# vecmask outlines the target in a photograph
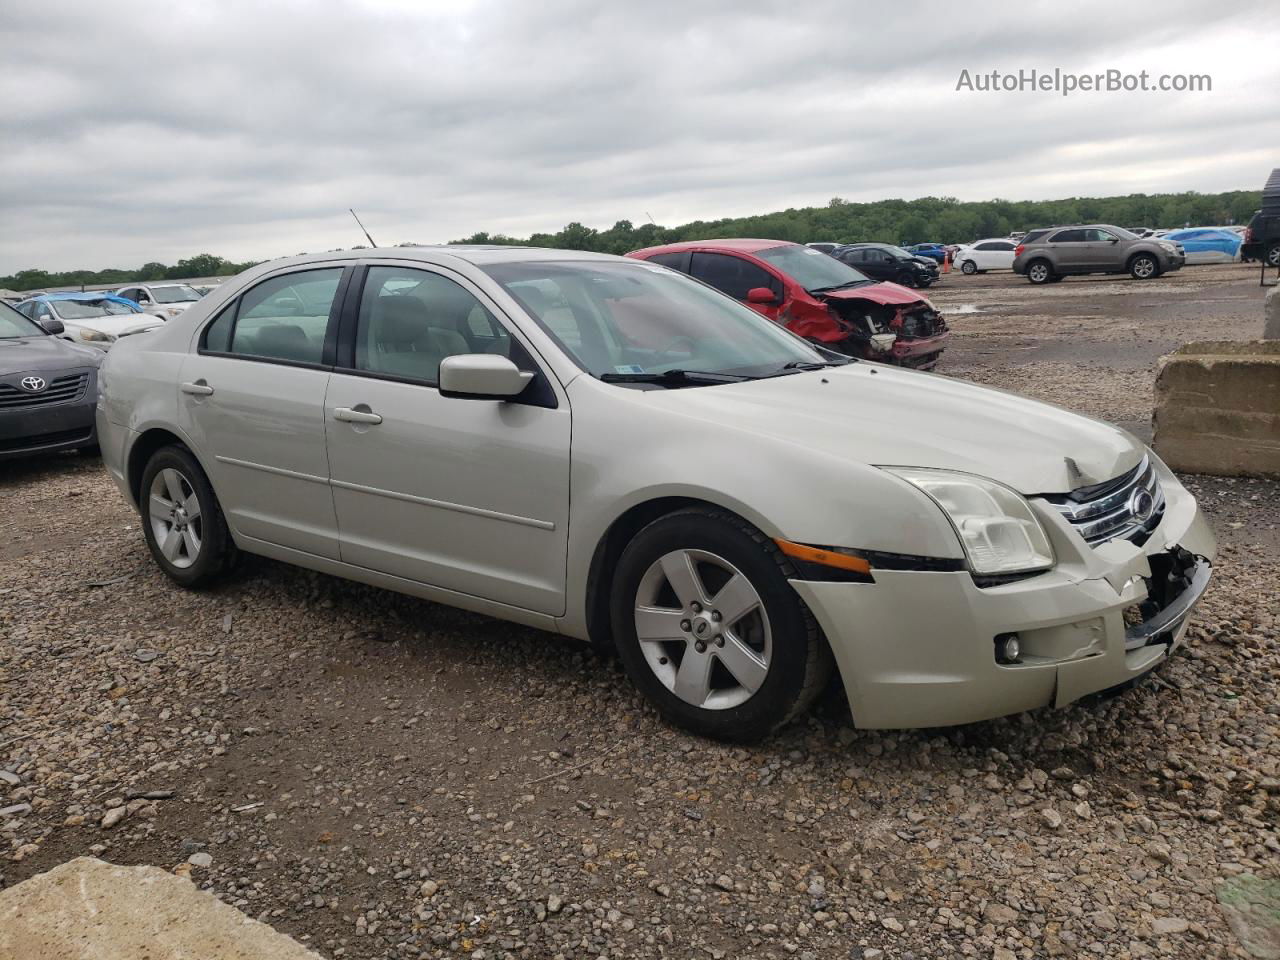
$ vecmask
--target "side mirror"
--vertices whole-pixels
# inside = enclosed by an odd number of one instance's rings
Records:
[[[65,329],[64,324],[60,320],[49,318],[39,320],[39,325],[50,335],[58,336],[64,333]]]
[[[461,354],[444,358],[440,363],[439,378],[440,395],[447,398],[497,400],[505,400],[519,395],[534,377],[533,373],[522,371],[509,359],[491,354]]]
[[[1119,242],[1119,238],[1111,235],[1108,239],[1108,242],[1115,244]]]
[[[776,302],[777,298],[773,291],[766,287],[757,287],[749,290],[746,297],[746,302],[756,304],[771,304]]]

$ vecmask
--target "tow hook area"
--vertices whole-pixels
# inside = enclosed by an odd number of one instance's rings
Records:
[[[1147,581],[1147,598],[1124,610],[1126,651],[1158,644],[1171,644],[1175,634],[1206,590],[1212,571],[1210,562],[1180,547],[1176,547],[1150,557],[1151,576]]]

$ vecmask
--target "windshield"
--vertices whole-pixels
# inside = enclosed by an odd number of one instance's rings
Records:
[[[798,283],[808,291],[824,289],[868,281],[867,277],[852,267],[823,252],[795,245],[785,245],[758,251],[755,255],[775,267]]]
[[[1139,239],[1139,237],[1134,233],[1124,228],[1117,227],[1108,225],[1105,229],[1115,234],[1123,240],[1128,240]]]
[[[885,244],[878,247],[895,259],[915,259],[916,255],[905,250],[903,248],[892,245]]]
[[[173,303],[194,301],[200,299],[200,295],[193,287],[183,284],[181,285],[150,287],[151,291],[158,303]]]
[[[5,303],[0,303],[0,339],[13,339],[33,336],[46,335],[45,330]]]
[[[65,320],[77,320],[98,318],[106,316],[126,315],[141,312],[135,307],[115,300],[103,299],[88,299],[86,300],[58,300],[49,302],[57,316]]]
[[[484,268],[562,348],[581,367],[595,377],[641,376],[675,370],[748,377],[772,375],[795,365],[828,363],[830,359],[750,308],[679,273],[654,264],[597,262],[525,262],[498,264]]]

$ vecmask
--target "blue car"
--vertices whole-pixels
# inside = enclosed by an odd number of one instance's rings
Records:
[[[921,243],[904,248],[909,252],[917,256],[930,258],[940,264],[945,261],[946,253],[945,247],[941,244],[937,243]]]
[[[1178,243],[1183,246],[1187,264],[1221,262],[1233,262],[1238,259],[1243,237],[1232,231],[1215,228],[1193,228],[1169,232],[1162,239]]]

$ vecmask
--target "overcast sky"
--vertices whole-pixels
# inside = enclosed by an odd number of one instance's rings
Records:
[[[0,275],[24,268],[125,267],[210,252],[241,261],[353,245],[360,239],[346,209],[354,205],[378,243],[447,241],[480,230],[525,235],[576,220],[602,229],[623,218],[669,224],[850,199],[933,196],[1028,199],[1159,191],[1257,189],[1280,160],[1280,27],[1273,1],[1125,3],[829,2],[522,0],[146,3],[6,0],[0,78]],[[956,92],[960,72],[1031,70],[1209,73],[1211,93]]]

